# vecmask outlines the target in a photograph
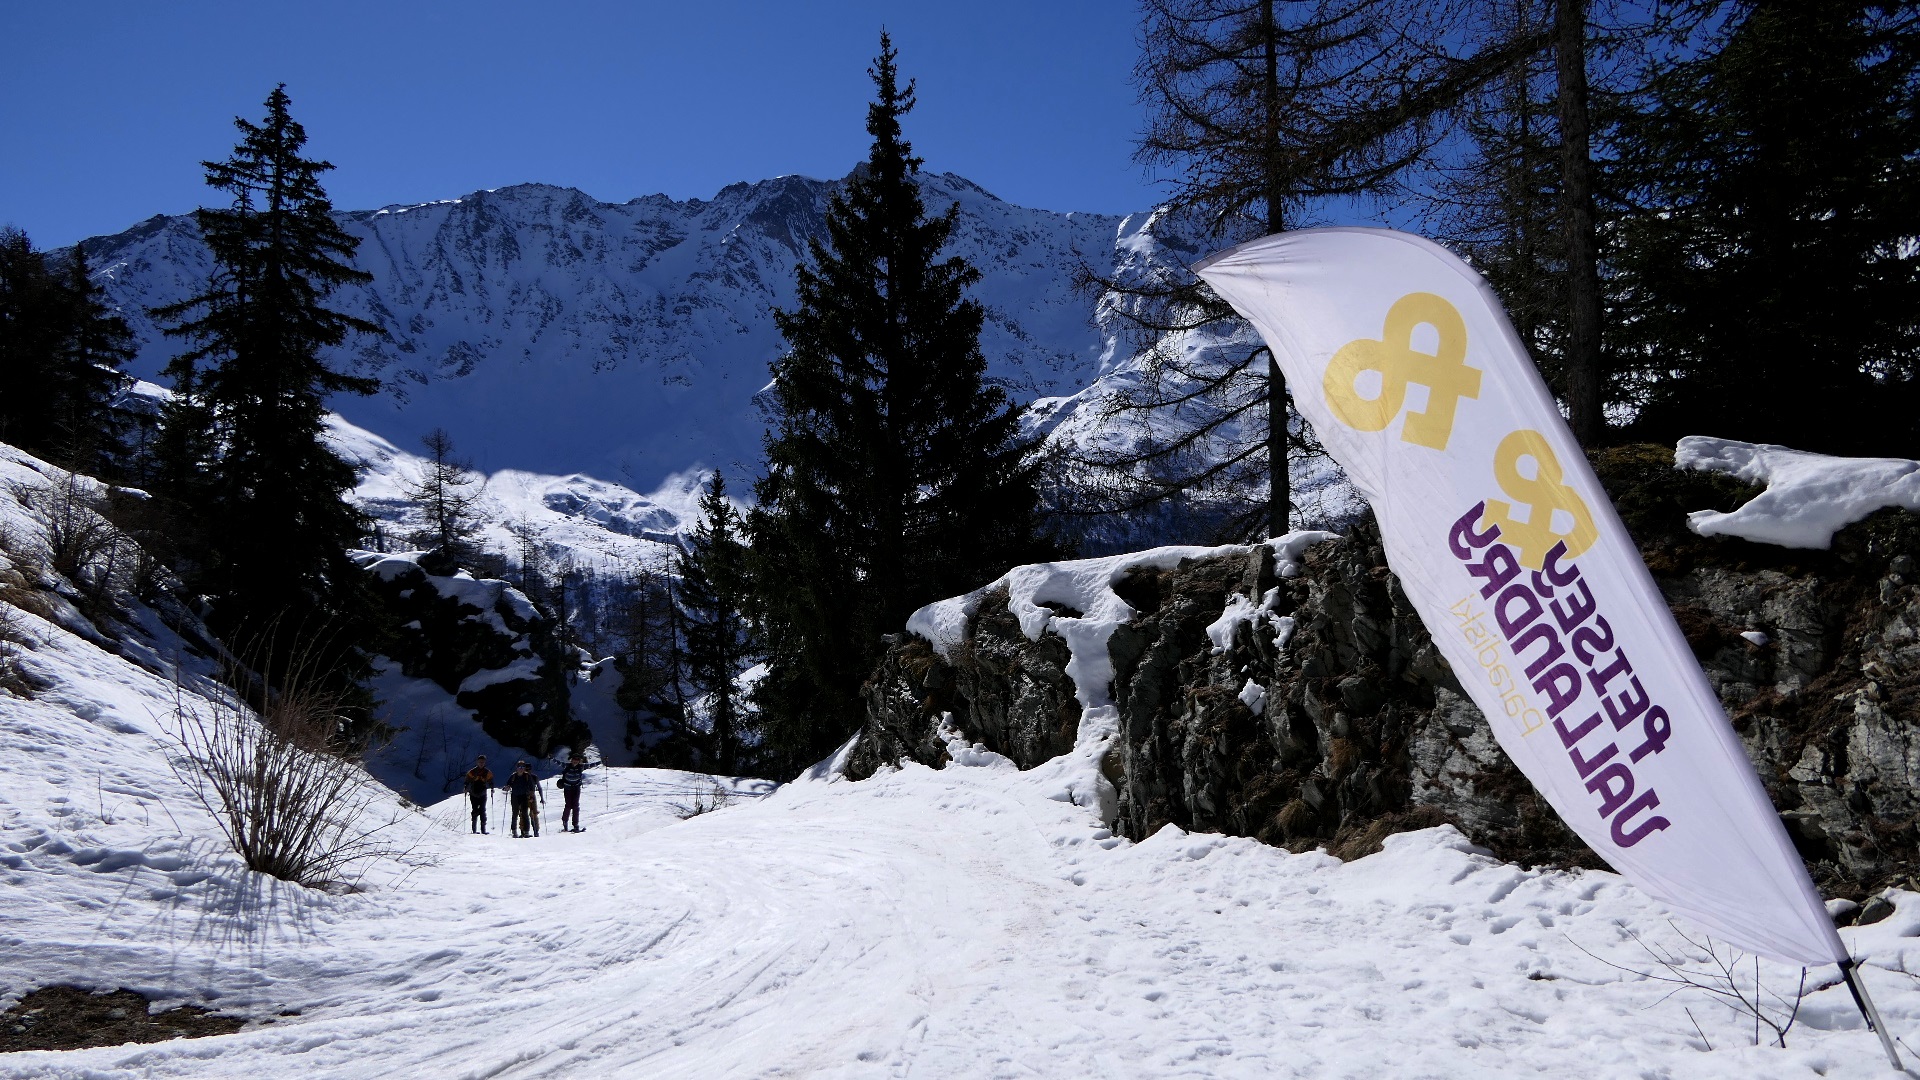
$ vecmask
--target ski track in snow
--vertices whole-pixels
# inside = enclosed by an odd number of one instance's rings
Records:
[[[550,790],[544,838],[508,839],[498,797],[490,836],[469,835],[461,796],[418,811],[383,793],[374,814],[399,816],[390,838],[407,853],[372,866],[361,892],[333,895],[246,872],[166,762],[181,642],[139,609],[140,634],[111,644],[71,612],[14,615],[20,669],[43,687],[32,700],[0,697],[0,1006],[39,986],[67,983],[223,1008],[259,1021],[239,1034],[167,1043],[0,1055],[0,1080],[161,1078],[926,1077],[1734,1077],[1893,1076],[1830,969],[1819,969],[1787,1050],[1748,1046],[1752,1024],[1699,996],[1666,999],[1639,938],[1675,952],[1687,947],[1657,906],[1612,874],[1524,870],[1478,853],[1449,827],[1390,837],[1382,853],[1350,863],[1170,827],[1137,845],[1110,835],[1098,818],[1106,728],[1085,726],[1074,752],[1029,771],[950,735],[953,764],[939,771],[911,764],[858,783],[815,776],[755,800],[755,783],[649,770],[595,770],[583,797],[587,833],[555,834],[560,800]],[[1842,930],[1896,1034],[1919,1034],[1920,894],[1895,893],[1896,913],[1874,926]],[[736,804],[682,822],[673,808],[722,783],[744,795]],[[189,662],[177,682],[189,707],[216,690]],[[32,480],[26,459],[0,455],[0,480]],[[23,537],[35,527],[0,497],[0,522]],[[1766,964],[1767,987],[1787,992],[1799,972]]]
[[[1110,836],[1091,815],[989,753],[937,772],[913,765],[863,782],[806,782],[682,822],[668,808],[703,777],[623,769],[585,792],[589,832],[519,840],[468,835],[458,797],[414,819],[433,858],[358,895],[322,895],[239,872],[200,830],[188,841],[104,868],[42,845],[5,860],[11,902],[0,921],[13,995],[54,973],[196,1001],[215,989],[242,1012],[302,1011],[230,1037],[0,1057],[0,1077],[651,1077],[1457,1076],[1561,1075],[1691,1077],[1874,1075],[1879,1053],[1838,988],[1811,998],[1788,1051],[1741,1046],[1746,1028],[1710,1003],[1690,1003],[1718,1050],[1704,1054],[1679,1003],[1655,1004],[1664,989],[1584,956],[1573,942],[1617,963],[1648,967],[1624,928],[1677,946],[1654,907],[1612,874],[1526,871],[1476,853],[1449,827],[1392,837],[1384,853],[1352,863],[1169,828],[1137,846]],[[1908,935],[1920,933],[1920,907],[1903,894],[1898,915],[1850,936],[1880,964],[1906,960]],[[74,822],[29,784],[7,786],[9,840],[27,817],[53,835],[116,827]],[[1873,985],[1897,1030],[1911,1032],[1920,997],[1907,976],[1873,971]]]

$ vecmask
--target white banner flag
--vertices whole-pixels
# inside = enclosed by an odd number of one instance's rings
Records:
[[[1339,228],[1283,233],[1229,249],[1198,264],[1194,270],[1258,328],[1288,379],[1295,405],[1376,511],[1389,561],[1460,682],[1486,715],[1501,746],[1581,839],[1636,885],[1730,945],[1783,961],[1810,964],[1844,961],[1848,955],[1752,766],[1657,588],[1490,288],[1462,261],[1427,240],[1383,229]]]

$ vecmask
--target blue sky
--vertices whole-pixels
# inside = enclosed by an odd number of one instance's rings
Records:
[[[0,84],[0,223],[22,226],[42,248],[124,228],[152,214],[187,212],[205,198],[198,162],[231,149],[235,114],[256,118],[272,84],[285,81],[314,153],[338,165],[327,184],[337,207],[365,208],[451,196],[531,180],[573,186],[612,202],[661,191],[677,198],[709,196],[727,183],[788,173],[839,176],[864,154],[865,71],[883,24],[893,33],[905,73],[918,79],[921,105],[908,120],[908,136],[932,169],[963,174],[1012,202],[1051,209],[1126,212],[1151,205],[1156,188],[1130,157],[1142,117],[1128,79],[1135,54],[1136,8],[1126,0],[969,0],[960,4],[735,0],[511,3],[110,2],[0,4],[0,40],[9,43]]]

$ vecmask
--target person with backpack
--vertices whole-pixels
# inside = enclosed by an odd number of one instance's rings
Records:
[[[520,760],[504,786],[509,790],[512,818],[512,835],[517,838],[539,836],[539,812],[535,805],[536,797],[543,804],[544,793],[542,784],[525,760]]]
[[[464,774],[464,790],[469,797],[471,809],[470,831],[485,835],[488,831],[487,803],[494,775],[487,766],[485,754],[476,758],[476,764]]]
[[[574,750],[556,783],[564,795],[564,804],[562,816],[562,831],[585,832],[580,825],[580,808],[581,792],[584,782],[584,774],[587,764],[581,752]],[[568,828],[569,818],[573,828]]]

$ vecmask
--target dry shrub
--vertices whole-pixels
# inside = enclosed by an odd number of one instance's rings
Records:
[[[378,858],[404,854],[387,839],[399,813],[373,813],[384,792],[358,764],[360,749],[342,734],[351,727],[342,694],[328,690],[303,659],[271,690],[249,671],[237,666],[229,672],[231,683],[249,690],[261,706],[254,711],[226,694],[218,700],[192,700],[178,688],[170,733],[185,755],[172,761],[176,773],[218,824],[235,852],[254,870],[317,889],[349,886],[347,870]],[[294,655],[316,657],[320,650],[307,648]]]
[[[139,548],[104,516],[105,500],[94,491],[93,483],[77,473],[61,472],[53,478],[39,483],[13,482],[10,494],[42,525],[44,567],[73,585],[82,612],[90,618],[112,613],[112,594],[123,586],[140,560]]]
[[[30,698],[34,691],[34,684],[18,663],[18,648],[28,641],[18,619],[17,610],[0,597],[0,691],[22,698]]]
[[[1671,987],[1656,1005],[1679,994],[1692,992],[1728,1009],[1739,1022],[1752,1024],[1752,1040],[1755,1047],[1763,1043],[1763,1027],[1771,1034],[1771,1042],[1783,1050],[1807,995],[1809,968],[1802,967],[1791,995],[1763,986],[1758,958],[1707,937],[1697,941],[1669,920],[1669,925],[1692,952],[1657,946],[1629,930],[1627,934],[1655,965],[1650,969],[1617,963],[1598,955],[1573,941],[1574,946],[1591,958],[1611,968]],[[1689,1009],[1687,1014],[1706,1050],[1713,1048]],[[1815,993],[1838,983],[1837,979],[1812,988]],[[1752,960],[1752,976],[1744,975],[1746,960]]]
[[[1288,838],[1311,834],[1315,825],[1315,816],[1311,808],[1303,799],[1295,798],[1287,803],[1276,815],[1275,824],[1283,837]]]
[[[50,613],[27,579],[16,567],[24,561],[19,549],[18,536],[0,520],[0,564],[0,599],[0,691],[22,698],[31,697],[36,688],[35,683],[18,664],[19,649],[33,644],[20,617],[21,610],[45,617]]]
[[[722,809],[732,804],[734,800],[734,793],[718,783],[713,783],[710,789],[692,792],[691,802],[676,802],[671,805],[676,816],[682,820],[686,820]]]

